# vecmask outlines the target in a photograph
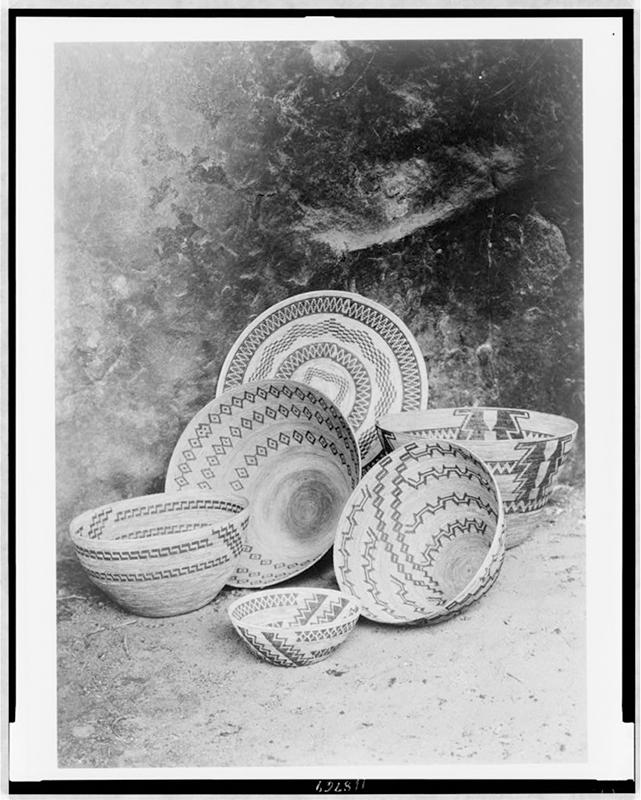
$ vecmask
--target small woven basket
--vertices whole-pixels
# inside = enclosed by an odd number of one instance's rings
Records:
[[[385,452],[389,452],[410,442],[427,440],[454,440],[463,444],[485,462],[496,479],[500,490],[506,516],[507,535],[506,548],[514,547],[530,537],[540,520],[541,511],[547,503],[560,469],[567,459],[576,437],[578,426],[574,421],[561,416],[520,409],[481,407],[434,409],[386,415],[377,420],[377,431]]]
[[[80,562],[91,581],[116,602],[132,613],[154,617],[172,616],[195,610],[210,602],[220,591],[234,571],[242,548],[249,515],[247,499],[199,491],[176,494],[154,494],[116,502],[83,513],[70,523],[70,536]]]
[[[235,601],[229,606],[228,614],[237,632],[257,657],[275,665],[288,667],[305,666],[327,658],[347,637],[357,622],[360,611],[359,605],[353,598],[335,590],[308,588],[289,588],[257,592]]]

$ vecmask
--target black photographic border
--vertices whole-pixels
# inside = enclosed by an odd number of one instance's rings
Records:
[[[17,20],[21,17],[222,18],[248,16],[302,18],[310,15],[343,18],[384,17],[465,18],[559,18],[613,17],[622,19],[623,150],[622,154],[623,196],[622,234],[624,259],[622,308],[623,318],[623,420],[630,420],[630,406],[635,407],[636,354],[635,305],[635,210],[634,35],[635,13],[632,8],[569,9],[387,9],[357,8],[216,9],[120,8],[21,8],[8,10],[7,62],[8,86],[8,132],[7,345],[7,511],[8,689],[8,722],[15,721],[16,691],[16,595],[15,528],[16,296],[16,34]],[[598,792],[634,794],[636,783],[636,725],[634,755],[635,779],[629,780],[535,779],[381,779],[351,780],[285,779],[76,780],[8,781],[9,794],[56,794],[73,795],[120,794],[160,795],[167,794],[292,794],[301,795],[321,793],[406,794],[584,794]],[[637,418],[634,414],[634,446],[623,446],[622,597],[622,722],[635,723],[636,682],[636,494],[637,490],[636,453]]]

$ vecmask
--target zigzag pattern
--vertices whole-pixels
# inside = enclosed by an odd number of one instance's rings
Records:
[[[424,551],[425,563],[428,567],[434,564],[437,556],[446,541],[451,541],[461,536],[467,535],[471,531],[486,537],[488,532],[488,528],[487,524],[480,520],[473,518],[465,518],[452,523],[448,523],[439,530],[434,536],[432,541]]]
[[[303,376],[303,382],[310,384],[316,377],[326,384],[333,384],[338,387],[338,391],[333,398],[334,402],[341,408],[347,395],[349,388],[348,382],[341,377],[332,372],[313,366],[306,370]]]
[[[401,367],[401,374],[407,377],[408,402],[415,402],[417,405],[408,405],[407,408],[419,408],[423,399],[422,386],[414,386],[418,373],[416,357],[407,340],[406,334],[387,316],[367,304],[354,299],[337,296],[326,295],[321,297],[308,298],[297,301],[294,297],[291,302],[276,309],[251,330],[237,349],[228,371],[224,385],[224,389],[243,382],[247,365],[261,344],[271,335],[290,322],[317,314],[338,314],[362,323],[378,333],[390,346]]]
[[[248,371],[250,362],[262,348],[261,364],[252,374],[256,377],[267,377],[274,370],[274,360],[283,350],[279,342],[286,338],[289,346],[303,333],[302,325],[292,327],[297,329],[293,341],[288,332],[282,333],[282,328],[290,323],[317,315],[339,315],[359,323],[366,329],[376,332],[386,343],[401,374],[400,411],[421,408],[427,400],[427,385],[425,381],[425,370],[409,337],[409,332],[400,328],[390,317],[358,298],[326,295],[299,299],[295,298],[272,310],[262,320],[250,327],[232,349],[219,380],[219,393],[249,380]],[[311,336],[333,335],[345,342],[354,342],[360,346],[364,355],[375,366],[377,386],[380,398],[374,406],[371,416],[372,422],[392,408],[398,390],[389,379],[389,360],[382,357],[380,347],[374,344],[366,333],[353,331],[331,318],[317,322]],[[374,430],[368,430],[367,442],[361,439],[359,426],[350,421],[358,434],[364,465],[380,450]],[[266,344],[271,337],[275,337],[281,334],[277,342]],[[329,324],[334,327],[324,330]]]
[[[500,476],[509,475],[514,471],[515,466],[518,462],[518,458],[517,460],[485,461],[486,464],[492,473],[492,474]]]
[[[336,626],[329,630],[319,630],[312,628],[302,631],[295,631],[297,641],[301,643],[310,643],[320,641],[324,641],[330,638],[336,638],[346,636],[354,627],[357,621],[357,616],[354,619],[341,625]]]
[[[357,344],[365,356],[374,366],[377,391],[379,396],[372,413],[371,408],[371,384],[367,376],[367,398],[363,397],[363,402],[367,401],[366,417],[369,412],[374,420],[391,408],[396,398],[397,390],[390,378],[390,369],[389,362],[366,334],[355,331],[341,325],[337,320],[329,319],[314,325],[296,325],[284,336],[266,349],[259,367],[249,376],[249,380],[255,380],[262,377],[268,377],[272,372],[281,373],[273,365],[273,359],[281,352],[286,351],[291,344],[304,336],[330,336],[343,342]],[[358,424],[350,417],[350,422],[355,429],[364,459],[367,454],[360,437],[363,420]],[[372,421],[367,432],[375,434]],[[375,439],[370,435],[370,443]],[[366,370],[362,368],[363,373],[367,374]]]
[[[233,619],[240,621],[255,613],[269,608],[278,607],[296,606],[298,602],[298,597],[296,593],[278,593],[278,595],[261,595],[247,598],[243,603],[235,608],[232,612]]]
[[[322,594],[315,594],[308,598],[305,598],[302,604],[299,600],[299,605],[294,620],[295,624],[300,625],[307,625],[311,619],[326,599],[326,595]]]
[[[237,628],[238,633],[251,648],[255,650],[267,660],[276,663],[281,666],[289,667],[296,666],[291,660],[272,648],[264,641],[260,635],[254,635],[246,629]]]
[[[213,547],[218,547],[222,544],[232,552],[234,556],[240,554],[242,547],[242,542],[236,527],[233,523],[215,531],[213,536],[210,534],[201,539],[164,547],[129,550],[120,552],[86,548],[76,544],[75,549],[78,555],[95,560],[116,561],[147,560],[196,551]]]
[[[501,543],[499,554],[495,553],[492,558],[487,561],[484,569],[478,582],[462,597],[453,600],[446,604],[446,609],[453,609],[457,613],[477,600],[491,588],[498,576],[503,559],[504,549],[505,525],[503,522],[498,538]]]
[[[292,665],[301,666],[309,662],[311,659],[310,655],[299,649],[293,646],[289,639],[279,635],[280,634],[264,631],[263,636],[276,652],[280,654],[283,658],[288,659]]]
[[[335,547],[336,572],[342,589],[362,600],[365,615],[385,621],[410,622],[420,617],[441,619],[444,611],[454,613],[462,602],[470,602],[482,594],[495,578],[502,563],[504,548],[504,532],[498,532],[495,538],[485,518],[497,521],[499,514],[498,502],[491,499],[496,496],[493,482],[479,471],[478,458],[448,442],[423,440],[383,458],[360,485],[358,496],[353,496],[340,522]],[[465,596],[448,600],[430,570],[445,542],[472,531],[490,538],[485,569],[475,580]],[[414,496],[431,480],[446,480],[452,476],[470,482],[470,494],[460,487],[423,504],[420,510],[413,512],[413,523],[408,523],[405,503],[409,491]],[[432,516],[451,506],[478,510],[482,516],[467,516],[446,522],[428,542],[420,557],[416,554],[416,534],[426,515]],[[457,462],[421,468],[422,460],[442,456],[456,456]],[[416,601],[416,590],[429,602],[436,604],[437,610],[430,612]],[[387,586],[380,576],[383,552],[388,559]],[[483,488],[485,496],[477,494],[473,487]],[[476,469],[468,468],[467,462],[475,465]]]
[[[351,409],[343,409],[339,397],[334,401],[343,410],[354,430],[358,430],[366,418],[370,408],[372,391],[371,382],[367,370],[354,354],[332,342],[318,342],[309,344],[292,352],[278,366],[276,370],[277,378],[289,379],[301,365],[322,358],[328,359],[340,365],[350,374],[354,387],[354,403]],[[325,379],[343,383],[340,376],[324,371]],[[306,374],[304,382],[309,382]],[[342,394],[346,394],[346,385]]]
[[[514,513],[526,513],[537,510],[543,507],[547,504],[549,494],[545,494],[532,500],[503,501],[505,512],[509,514]]]
[[[340,598],[335,600],[328,596],[322,611],[318,609],[314,619],[314,624],[326,624],[334,621],[339,618],[344,609],[348,606],[349,602],[346,598]]]
[[[138,583],[178,577],[185,575],[206,571],[230,562],[230,554],[226,553],[215,559],[174,568],[142,573],[112,573],[94,570],[83,560],[83,565],[88,575],[105,583]]]

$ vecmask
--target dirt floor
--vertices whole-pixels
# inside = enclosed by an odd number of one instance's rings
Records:
[[[496,585],[482,600],[451,621],[430,627],[400,628],[360,621],[348,640],[328,660],[300,669],[282,669],[257,660],[237,636],[226,616],[227,605],[248,590],[226,589],[208,606],[189,615],[162,620],[128,616],[90,585],[69,546],[62,548],[58,571],[59,759],[60,767],[138,767],[380,764],[507,763],[574,762],[586,759],[585,547],[583,491],[559,487],[534,538],[509,552]],[[335,587],[329,556],[290,584]]]

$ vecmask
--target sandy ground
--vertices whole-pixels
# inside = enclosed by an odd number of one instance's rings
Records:
[[[283,669],[256,660],[235,633],[225,613],[230,601],[248,590],[225,589],[210,605],[192,614],[161,620],[134,617],[120,610],[90,584],[68,546],[63,547],[58,567],[59,763],[61,767],[230,766],[366,764],[509,763],[572,762],[586,759],[585,580],[584,498],[582,491],[560,487],[533,539],[508,552],[499,580],[487,596],[455,619],[427,628],[396,628],[360,621],[349,639],[327,660],[305,668]],[[329,557],[290,584],[336,586]]]

